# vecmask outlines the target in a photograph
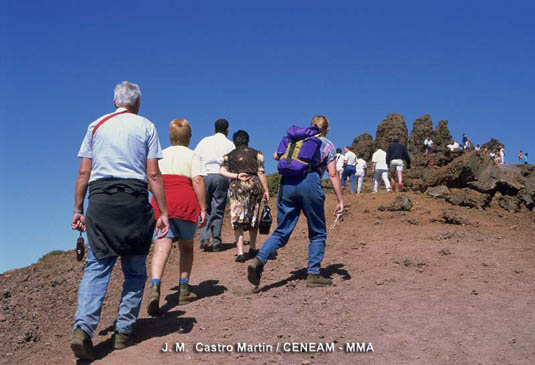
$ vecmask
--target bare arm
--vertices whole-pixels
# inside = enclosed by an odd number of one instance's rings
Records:
[[[74,230],[85,231],[85,223],[84,208],[83,204],[87,189],[92,167],[92,159],[86,158],[82,158],[76,180],[75,187],[75,202],[73,216],[71,223],[71,228]]]
[[[246,173],[232,173],[228,171],[226,167],[222,166],[220,168],[219,174],[224,177],[232,179],[238,179],[244,181],[248,180],[249,178],[248,174]]]
[[[264,198],[266,202],[269,200],[269,188],[267,183],[267,179],[264,171],[258,171],[258,176],[261,183],[263,187],[264,191]]]
[[[336,168],[336,161],[334,160],[327,165],[328,175],[336,195],[338,202],[336,209],[335,214],[343,214],[344,209],[344,205],[341,186],[340,178]]]
[[[163,238],[167,233],[169,227],[167,206],[166,205],[165,195],[163,183],[163,178],[160,171],[158,164],[158,159],[152,158],[147,160],[147,176],[150,188],[154,197],[160,212],[160,217],[159,217],[156,225],[156,229],[161,231],[158,238]]]
[[[273,158],[278,161],[279,159],[280,161],[280,156],[276,153],[278,152],[274,152],[273,154]]]
[[[192,181],[193,183],[193,188],[201,209],[201,219],[198,224],[201,228],[206,222],[206,205],[205,190],[204,179],[202,175],[198,175],[193,177]]]

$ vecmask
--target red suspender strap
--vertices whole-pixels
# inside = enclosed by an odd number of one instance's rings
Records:
[[[125,110],[123,111],[111,114],[103,118],[94,128],[92,132],[92,136],[93,138],[98,128],[103,124],[112,118],[118,115],[131,112],[129,110]]]

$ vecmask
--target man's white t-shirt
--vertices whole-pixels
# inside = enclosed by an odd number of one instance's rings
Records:
[[[372,162],[375,162],[375,169],[378,170],[388,170],[388,167],[386,161],[386,155],[387,155],[385,151],[381,149],[378,149],[372,156]]]
[[[223,156],[235,149],[235,145],[222,133],[214,133],[216,134],[204,138],[199,142],[194,151],[196,153],[200,156],[206,172],[208,174],[219,174],[220,165],[223,161]]]
[[[366,161],[361,158],[358,158],[357,161],[356,166],[356,170],[359,171],[363,171],[367,168],[367,164]]]
[[[344,160],[348,166],[355,166],[356,164],[357,156],[351,151],[347,151],[344,156]]]
[[[338,153],[337,152],[336,159],[336,166],[337,170],[343,170],[344,160],[344,156],[342,154]]]

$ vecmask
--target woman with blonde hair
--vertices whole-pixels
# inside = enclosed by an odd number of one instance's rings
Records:
[[[189,282],[193,261],[193,240],[197,226],[201,227],[205,224],[206,210],[205,191],[203,178],[206,174],[200,156],[188,147],[191,139],[191,127],[188,121],[184,119],[175,119],[170,122],[169,131],[170,141],[172,145],[162,151],[163,159],[159,160],[159,167],[163,176],[164,186],[169,217],[169,231],[166,237],[155,240],[154,251],[151,267],[152,280],[150,286],[149,300],[147,310],[150,315],[155,315],[159,313],[159,303],[161,279],[172,247],[172,243],[177,241],[180,253],[179,266],[179,304],[186,304],[196,299],[197,295],[190,290]],[[152,202],[156,217],[159,215],[158,206]]]
[[[332,142],[325,137],[329,128],[329,120],[323,116],[316,116],[312,119],[311,126],[312,132],[319,139],[320,145],[318,150],[316,150],[318,159],[311,163],[306,174],[297,176],[283,175],[279,189],[277,204],[277,228],[264,244],[252,262],[248,265],[248,280],[255,286],[259,285],[264,266],[270,256],[275,254],[278,249],[286,245],[296,225],[301,212],[305,215],[307,221],[309,242],[306,287],[322,287],[332,285],[331,279],[320,276],[320,268],[324,255],[327,235],[324,205],[325,197],[321,183],[321,178],[326,169],[338,201],[335,212],[339,219],[343,214],[344,206],[339,175],[336,168],[336,149]],[[274,154],[274,159],[283,161],[290,152],[283,152],[279,149]]]

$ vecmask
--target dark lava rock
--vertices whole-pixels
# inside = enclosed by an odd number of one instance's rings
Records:
[[[520,209],[520,203],[519,198],[513,196],[503,195],[499,192],[497,192],[494,196],[492,200],[492,204],[496,206],[496,205],[510,212],[518,212]]]
[[[466,189],[451,189],[449,193],[446,197],[446,201],[453,205],[464,206],[481,209],[486,208],[489,204],[490,200],[489,195],[478,192],[477,191],[465,188]]]
[[[392,113],[387,116],[385,120],[384,120],[378,125],[376,133],[376,139],[374,145],[374,150],[380,148],[386,151],[391,142],[392,137],[396,134],[399,138],[400,142],[407,146],[408,140],[408,131],[404,120],[401,114]]]
[[[438,221],[445,224],[462,225],[468,225],[469,223],[466,219],[466,218],[459,216],[452,212],[448,211],[443,211],[439,219],[434,220],[434,221]]]
[[[500,145],[504,146],[504,147],[506,146],[497,139],[493,138],[491,138],[490,141],[489,141],[485,143],[481,146],[481,150],[483,150],[487,149],[489,153],[490,152],[494,152],[496,153],[499,151]]]
[[[385,205],[381,205],[378,209],[378,210],[383,211],[409,211],[411,210],[413,205],[411,200],[405,195],[400,195],[395,198],[391,204]]]
[[[448,127],[448,120],[440,120],[436,128],[436,132],[433,137],[433,140],[435,144],[435,150],[443,152],[447,150],[446,145],[450,144],[452,140],[452,137]]]
[[[434,187],[429,187],[426,192],[429,195],[435,198],[444,198],[449,195],[449,190],[446,186],[442,185]]]
[[[367,161],[370,161],[374,151],[373,146],[373,139],[371,135],[367,133],[366,133],[354,138],[353,142],[350,148],[359,158],[362,158]]]
[[[425,138],[428,136],[434,141],[435,141],[433,128],[432,121],[429,114],[425,114],[425,115],[418,118],[413,122],[413,128],[411,132],[409,141],[407,146],[409,153],[414,155],[423,153],[425,149],[424,142]]]

